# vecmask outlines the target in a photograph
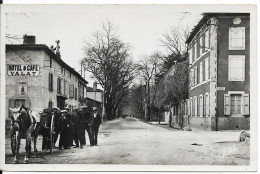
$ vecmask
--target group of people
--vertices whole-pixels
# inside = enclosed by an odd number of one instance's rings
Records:
[[[97,146],[98,144],[98,135],[99,127],[101,123],[101,117],[96,107],[91,108],[85,106],[78,108],[74,108],[72,112],[70,112],[70,108],[66,107],[65,106],[64,110],[54,109],[52,111],[54,114],[54,132],[56,132],[55,136],[54,137],[54,143],[55,145],[58,139],[58,135],[60,135],[59,142],[59,147],[58,147],[60,150],[65,149],[70,149],[71,147],[78,148],[78,147],[83,148],[84,145],[86,145],[85,131],[87,131],[90,143],[90,146]],[[43,144],[43,149],[49,147]]]

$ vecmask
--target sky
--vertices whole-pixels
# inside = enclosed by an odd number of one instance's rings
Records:
[[[123,42],[130,44],[131,48],[131,55],[136,62],[145,55],[149,55],[156,51],[167,53],[166,49],[161,46],[160,40],[163,34],[169,31],[171,27],[184,27],[188,26],[191,30],[195,26],[201,18],[201,14],[203,9],[197,10],[190,8],[192,6],[162,5],[36,5],[12,5],[5,8],[5,32],[12,35],[17,35],[22,38],[23,34],[32,35],[36,35],[36,44],[46,44],[47,46],[56,45],[55,40],[60,40],[60,46],[61,58],[69,65],[80,72],[80,61],[84,56],[83,50],[84,42],[90,40],[93,33],[101,29],[102,22],[109,20],[118,27],[118,33]],[[87,71],[86,76],[91,86],[94,79],[91,79],[91,74]],[[18,41],[12,41],[15,43],[22,43],[22,40]]]

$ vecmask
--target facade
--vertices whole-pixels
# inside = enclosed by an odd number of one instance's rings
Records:
[[[46,45],[39,44],[35,44],[35,36],[30,36],[24,35],[24,44],[14,45],[6,45],[6,64],[7,68],[6,77],[6,112],[8,108],[19,107],[22,103],[31,108],[31,110],[39,111],[43,111],[43,109],[57,107],[62,109],[66,106],[68,106],[72,109],[81,105],[85,105],[84,92],[88,82],[84,79],[72,68],[64,62],[61,58],[59,50],[59,41],[57,41],[56,53]],[[7,112],[6,114],[6,119],[8,116]]]
[[[250,88],[250,18],[249,14],[243,13],[206,13],[195,28],[194,28],[186,42],[189,46],[189,58],[190,64],[189,68],[190,72],[189,79],[190,79],[189,94],[189,99],[187,99],[185,113],[187,113],[186,124],[189,122],[191,127],[207,130],[225,130],[246,129],[250,129],[250,106],[249,102]]]

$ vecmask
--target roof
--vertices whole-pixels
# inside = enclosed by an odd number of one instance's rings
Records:
[[[94,88],[88,87],[86,87],[87,92],[94,92],[93,89]],[[96,92],[103,92],[103,90],[99,89],[97,89]]]
[[[211,17],[227,16],[250,16],[250,14],[248,13],[203,13],[203,17],[202,18],[199,22],[193,29],[190,34],[187,40],[186,41],[187,44],[189,44],[200,29]]]
[[[6,44],[6,51],[11,50],[19,50],[23,49],[32,50],[42,50],[46,52],[52,58],[63,67],[70,71],[71,72],[76,76],[80,79],[79,80],[86,84],[88,84],[88,82],[74,69],[67,64],[52,51],[47,45],[43,44]]]
[[[97,103],[101,104],[103,103],[97,100],[91,99],[93,98],[86,97],[87,99],[87,101],[91,101],[94,102],[94,100],[96,104]]]

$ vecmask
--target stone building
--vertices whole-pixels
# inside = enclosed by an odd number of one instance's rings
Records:
[[[190,67],[189,65],[190,75],[189,99],[187,101],[186,114],[185,123],[189,122],[191,127],[207,130],[223,130],[246,129],[250,129],[250,106],[249,102],[250,86],[250,15],[246,13],[205,13],[203,17],[195,27],[186,42],[188,44]]]
[[[22,103],[31,108],[31,110],[39,111],[43,111],[43,109],[57,107],[61,109],[68,105],[72,109],[75,107],[79,107],[79,103],[85,106],[84,93],[85,89],[88,82],[77,72],[62,60],[59,49],[59,41],[57,41],[57,48],[50,48],[43,44],[36,44],[35,40],[35,36],[29,36],[25,35],[23,44],[6,45],[6,119],[8,116],[8,108],[19,107]]]

